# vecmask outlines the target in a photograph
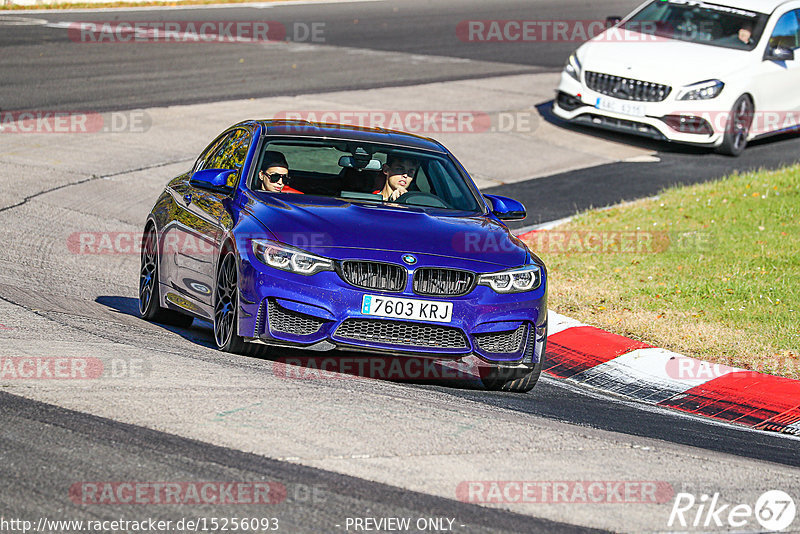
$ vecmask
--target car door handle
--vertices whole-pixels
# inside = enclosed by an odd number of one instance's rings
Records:
[[[184,201],[187,205],[191,203],[192,199],[192,194],[188,193],[184,195],[183,198]]]

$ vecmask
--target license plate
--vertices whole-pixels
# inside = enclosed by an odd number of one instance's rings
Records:
[[[365,315],[405,319],[421,320],[439,322],[450,322],[452,318],[453,304],[449,302],[435,301],[428,301],[381,296],[363,295],[361,312]]]
[[[626,101],[610,98],[598,97],[595,107],[602,110],[628,115],[641,117],[645,116],[645,106],[641,103]]]

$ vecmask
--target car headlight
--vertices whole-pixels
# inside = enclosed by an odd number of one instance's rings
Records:
[[[253,252],[261,262],[271,267],[303,275],[309,276],[321,271],[334,271],[333,260],[311,254],[300,249],[274,241],[266,240],[252,240]]]
[[[535,265],[530,265],[524,267],[516,268],[498,272],[479,275],[478,284],[488,286],[498,293],[514,293],[530,291],[534,290],[540,286],[541,282],[541,275],[540,268]]]
[[[719,95],[725,85],[722,81],[714,79],[696,83],[683,88],[677,98],[677,100],[703,100],[712,99]]]
[[[580,62],[577,58],[576,53],[573,52],[569,57],[564,69],[567,74],[576,80],[580,82],[581,70],[581,66]]]

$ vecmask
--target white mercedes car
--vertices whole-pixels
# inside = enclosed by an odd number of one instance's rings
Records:
[[[649,0],[620,21],[610,20],[609,28],[580,46],[569,58],[562,74],[553,107],[555,116],[577,123],[670,141],[715,147],[718,152],[736,156],[742,153],[748,141],[758,137],[797,129],[800,122],[800,58],[795,58],[796,49],[800,46],[800,0],[723,0],[713,3],[690,0]]]

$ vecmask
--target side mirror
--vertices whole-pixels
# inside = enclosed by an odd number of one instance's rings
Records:
[[[522,220],[526,218],[526,210],[523,204],[513,199],[501,196],[485,194],[484,198],[489,202],[492,213],[500,220]]]
[[[605,29],[607,29],[615,26],[621,22],[622,18],[623,17],[617,16],[608,16],[605,20]]]
[[[780,47],[768,47],[765,53],[764,60],[781,61],[790,61],[794,60],[794,52],[792,49],[778,46]]]
[[[233,189],[227,183],[230,176],[236,173],[236,170],[214,169],[204,169],[193,174],[190,180],[190,185],[196,187],[222,193],[228,193]]]

